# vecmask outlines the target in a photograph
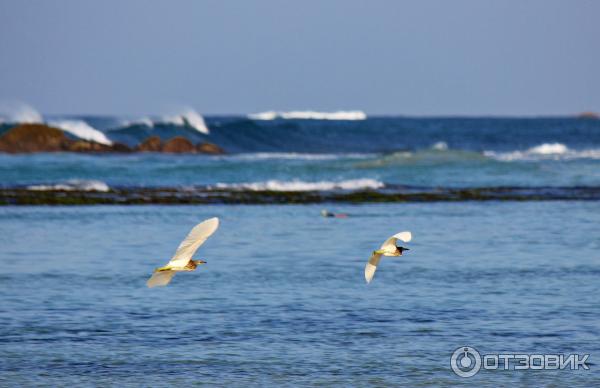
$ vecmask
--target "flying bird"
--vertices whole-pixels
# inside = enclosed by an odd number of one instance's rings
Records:
[[[374,275],[382,255],[383,256],[396,257],[402,256],[403,252],[410,249],[400,246],[396,246],[397,239],[407,243],[411,241],[412,235],[410,231],[405,231],[396,234],[387,239],[382,245],[380,249],[373,252],[365,268],[365,278],[367,283],[370,283]]]
[[[201,264],[207,264],[202,260],[192,260],[192,257],[197,250],[217,229],[219,225],[219,219],[215,217],[204,221],[194,227],[187,236],[180,244],[174,255],[166,266],[156,269],[151,278],[146,282],[149,288],[160,286],[166,286],[177,272],[186,271],[188,272],[193,271]]]

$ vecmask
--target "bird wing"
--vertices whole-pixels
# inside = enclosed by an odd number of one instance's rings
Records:
[[[395,251],[396,249],[396,240],[400,240],[404,242],[410,242],[412,238],[412,235],[410,231],[405,231],[396,234],[387,239],[382,245],[380,249],[386,251]]]
[[[365,270],[365,278],[367,283],[370,283],[374,275],[382,255],[383,254],[374,252],[366,265]]]
[[[367,283],[371,283],[371,279],[372,281],[375,274],[376,269],[377,271],[377,265],[379,265],[379,261],[381,258],[381,253],[379,253],[373,252],[373,253],[369,259],[366,266],[365,267],[365,279]]]
[[[158,271],[154,272],[151,278],[147,282],[147,287],[151,288],[159,286],[166,286],[172,279],[176,272],[174,271],[167,270],[165,271]]]
[[[204,221],[194,227],[180,244],[174,255],[169,262],[168,265],[173,267],[184,266],[187,264],[197,250],[206,240],[209,237],[216,231],[219,225],[219,219],[215,217]]]

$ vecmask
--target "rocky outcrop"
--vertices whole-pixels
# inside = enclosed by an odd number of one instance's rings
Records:
[[[187,138],[180,136],[176,136],[166,141],[162,147],[162,152],[169,153],[192,153],[196,152],[196,148]]]
[[[199,143],[195,146],[186,138],[180,136],[169,139],[164,144],[158,136],[153,136],[148,138],[137,146],[135,150],[139,152],[154,152],[177,153],[190,153],[213,154],[224,154],[225,152],[222,148],[212,143]]]
[[[594,112],[583,112],[577,115],[578,118],[587,119],[600,119],[600,115]]]
[[[69,137],[60,129],[41,124],[23,124],[10,129],[0,137],[0,152],[15,153],[58,152],[101,153],[123,153],[135,151],[140,152],[190,153],[215,154],[222,154],[226,152],[220,147],[211,143],[199,143],[195,145],[186,138],[181,136],[177,136],[164,142],[157,136],[151,136],[141,143],[133,150],[124,144],[118,143],[108,145],[81,139],[73,139]]]
[[[67,144],[66,151],[73,152],[113,152],[113,147],[109,145],[101,144],[84,140],[75,140]]]
[[[15,153],[58,152],[130,152],[129,147],[118,143],[111,145],[102,144],[91,141],[78,139],[74,140],[66,136],[62,130],[42,124],[23,124],[10,129],[0,137],[0,152]]]
[[[39,124],[25,124],[12,128],[0,137],[0,151],[10,153],[54,152],[63,151],[68,147],[69,140],[61,130],[43,125]]]
[[[222,148],[215,144],[211,143],[198,143],[196,146],[196,151],[200,153],[211,154],[225,154],[225,152]]]
[[[161,139],[157,136],[151,136],[141,143],[136,147],[136,151],[143,152],[160,152],[162,148],[162,143]]]

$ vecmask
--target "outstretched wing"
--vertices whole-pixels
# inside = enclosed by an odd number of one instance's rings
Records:
[[[412,235],[410,231],[405,231],[396,234],[387,239],[382,245],[380,249],[386,251],[395,251],[396,249],[396,240],[400,240],[404,242],[410,242],[412,238]]]
[[[202,222],[193,228],[185,239],[180,244],[177,250],[168,265],[174,267],[185,266],[189,261],[197,250],[206,240],[209,237],[216,231],[219,225],[219,220],[215,217]]]
[[[167,270],[165,271],[158,271],[154,272],[151,278],[147,282],[147,287],[151,288],[159,286],[166,286],[172,279],[176,272],[174,271]]]
[[[365,267],[365,278],[367,283],[370,283],[374,275],[382,255],[383,254],[374,252],[373,253]]]

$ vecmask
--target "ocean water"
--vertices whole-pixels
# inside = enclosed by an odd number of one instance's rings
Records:
[[[19,122],[43,121],[63,129],[68,136],[135,145],[149,136],[184,136],[195,142],[208,141],[220,145],[229,153],[220,156],[149,154],[0,154],[0,201],[11,193],[41,195],[52,191],[58,197],[87,195],[164,188],[179,195],[194,191],[342,193],[367,192],[387,193],[442,192],[449,188],[493,189],[498,193],[512,187],[532,194],[525,203],[513,200],[364,204],[275,205],[11,206],[0,206],[0,386],[64,386],[68,385],[135,386],[211,385],[224,386],[353,386],[543,385],[596,386],[600,381],[600,308],[596,300],[600,290],[600,200],[600,120],[569,118],[440,118],[366,117],[359,112],[267,112],[247,117],[203,117],[189,110],[177,115],[158,117],[44,117],[28,110],[17,118],[0,118],[0,134]],[[453,350],[470,345],[484,354],[507,353],[589,354],[589,371],[483,371],[469,379],[457,377],[449,366]],[[177,275],[169,288],[146,289],[145,282],[155,268],[164,264],[192,226],[213,215],[221,218],[221,227],[198,252],[209,263],[193,273]],[[384,259],[370,285],[365,284],[363,270],[369,256],[390,234],[409,229],[415,235],[404,258]],[[349,214],[345,219],[322,218],[321,208]],[[552,190],[568,193],[569,201],[549,201]]]
[[[595,386],[600,380],[600,309],[597,296],[600,292],[600,205],[596,202],[516,202],[355,205],[336,206],[334,210],[350,214],[345,220],[320,218],[318,206],[172,206],[0,207],[0,351],[0,386],[58,386],[75,385],[156,386],[208,384],[222,386],[306,385],[430,386],[472,384],[480,386],[535,385]],[[452,374],[449,355],[457,348],[468,344],[483,353],[589,353],[590,371],[482,371],[468,380]],[[153,269],[166,261],[190,227],[202,219],[220,216],[221,227],[198,252],[208,263],[194,273],[178,274],[168,288],[146,289],[145,282]],[[370,285],[364,284],[363,269],[371,251],[393,232],[409,228],[415,236],[405,257],[384,259]]]
[[[14,187],[67,185],[71,181],[99,181],[111,188],[134,187],[220,187],[250,190],[327,190],[333,187],[348,190],[425,187],[528,187],[536,189],[547,187],[600,187],[600,120],[571,118],[427,118],[379,117],[361,119],[357,113],[347,113],[349,120],[274,119],[270,120],[233,116],[204,118],[192,111],[179,116],[132,118],[104,117],[48,117],[43,121],[62,127],[69,136],[79,136],[99,141],[122,142],[132,146],[153,135],[166,139],[176,136],[184,136],[195,142],[209,141],[218,144],[229,153],[223,156],[148,154],[104,155],[51,154],[19,155],[0,154],[0,187]],[[13,124],[0,122],[0,133],[9,129]],[[291,112],[292,116],[317,114],[313,112]],[[43,120],[37,116],[30,120]]]

